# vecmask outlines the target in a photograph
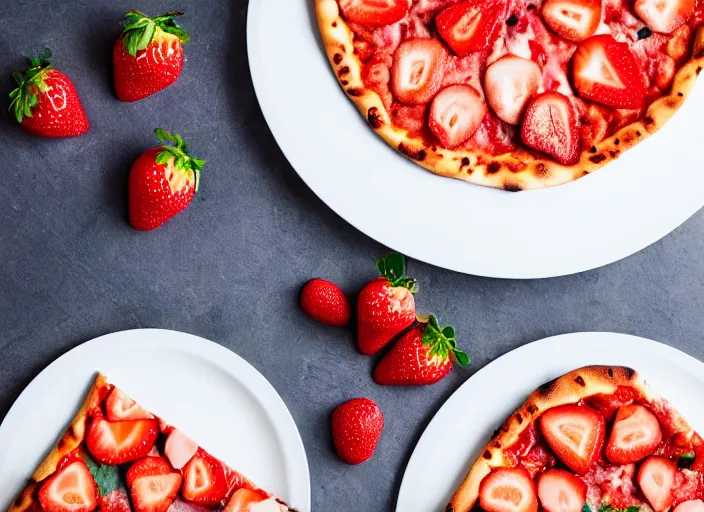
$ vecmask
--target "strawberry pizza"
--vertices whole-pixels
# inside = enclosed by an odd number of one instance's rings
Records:
[[[77,415],[57,444],[36,470],[25,488],[9,508],[9,512],[204,512],[211,510],[230,512],[296,512],[275,496],[257,487],[245,477],[210,454],[179,430],[150,413],[99,375]]]
[[[704,0],[315,0],[319,26],[329,60],[346,95],[355,103],[373,130],[397,151],[436,174],[512,191],[557,185],[577,179],[605,165],[659,129],[684,102],[704,64]]]
[[[704,512],[704,441],[671,405],[648,388],[637,372],[627,367],[590,366],[573,371],[541,386],[495,432],[446,507],[446,512],[466,512],[471,510],[494,512]]]

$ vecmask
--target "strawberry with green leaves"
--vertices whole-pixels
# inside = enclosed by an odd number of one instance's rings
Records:
[[[141,155],[134,163],[129,176],[128,195],[129,216],[132,227],[138,230],[151,230],[159,227],[188,207],[198,189],[201,170],[206,161],[193,158],[189,155],[187,145],[179,135],[172,134],[161,129],[155,129],[159,142],[166,143],[153,148]]]
[[[433,384],[441,380],[448,375],[455,363],[465,367],[470,361],[466,354],[457,348],[454,328],[450,326],[441,327],[434,316],[430,315],[428,324],[419,323],[402,337],[376,367],[373,376],[376,383],[382,385],[422,385]]]
[[[171,12],[152,18],[138,11],[131,11],[126,14],[127,23],[113,49],[114,82],[117,96],[121,101],[132,102],[146,98],[172,85],[180,76],[184,63],[183,44],[189,41],[190,36],[178,26],[174,17],[184,14],[180,12]]]
[[[50,138],[79,136],[89,131],[89,123],[74,85],[66,75],[51,66],[49,60],[51,53],[47,48],[41,56],[29,58],[30,66],[24,73],[16,72],[12,75],[18,86],[10,94],[11,101],[10,108],[25,131],[30,134]]]

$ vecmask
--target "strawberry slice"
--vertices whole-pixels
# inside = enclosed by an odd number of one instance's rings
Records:
[[[682,503],[675,508],[673,512],[704,512],[704,501],[697,499],[695,500],[690,500]]]
[[[412,105],[426,103],[432,99],[440,88],[443,76],[442,70],[445,59],[446,52],[441,43],[434,39],[410,39],[401,43],[394,54],[391,82],[392,91],[396,98],[403,103]]]
[[[542,80],[540,68],[534,61],[511,55],[507,55],[491,64],[487,69],[485,74],[484,85],[486,100],[499,119],[513,125],[518,124],[524,108],[528,100],[537,92]]]
[[[173,470],[166,460],[158,456],[150,456],[140,460],[131,466],[126,475],[127,484],[130,490],[133,505],[136,512],[166,512],[176,499],[182,480],[181,474]]]
[[[670,34],[685,23],[694,12],[696,5],[695,0],[635,0],[634,6],[634,10],[636,14],[652,31],[666,34]]]
[[[672,506],[673,500],[672,490],[674,486],[677,472],[677,466],[676,462],[665,457],[657,456],[650,456],[641,465],[638,475],[638,483],[641,490],[655,512],[664,512]]]
[[[184,499],[197,504],[210,507],[219,506],[229,492],[223,464],[199,447],[197,452],[183,469],[184,483],[181,493]]]
[[[248,512],[254,509],[252,505],[266,500],[266,498],[254,491],[248,489],[242,488],[233,493],[227,504],[223,510],[223,512]],[[283,506],[279,508],[283,510]]]
[[[541,432],[550,447],[564,464],[578,474],[582,475],[588,472],[599,455],[604,442],[605,430],[605,420],[597,411],[587,406],[571,405],[563,405],[548,410],[541,416],[539,424]]]
[[[644,406],[632,404],[621,407],[617,412],[610,437],[605,450],[606,456],[610,461],[619,464],[626,464],[636,462],[651,454],[662,440],[662,434],[660,425],[655,415]]]
[[[117,421],[147,419],[151,419],[154,417],[141,406],[117,388],[114,388],[110,393],[105,401],[106,417],[108,421]]]
[[[487,512],[537,512],[538,506],[534,484],[528,472],[522,468],[500,468],[492,471],[480,484],[479,493],[480,507]]]
[[[546,24],[556,33],[563,38],[571,41],[580,42],[595,34],[601,20],[601,0],[548,0],[542,5],[541,14]]]
[[[587,486],[582,480],[567,471],[558,469],[551,469],[542,474],[538,481],[537,491],[541,506],[548,512],[581,512],[586,502]]]
[[[435,21],[439,35],[458,56],[462,57],[474,52],[481,51],[492,46],[505,19],[506,2],[493,2],[485,0],[470,0],[455,4],[441,11],[436,17]]]
[[[43,512],[90,512],[98,506],[98,488],[86,464],[81,459],[76,459],[55,473],[42,484],[38,496]]]
[[[487,112],[486,104],[476,90],[468,85],[454,85],[444,89],[435,97],[431,105],[428,127],[446,148],[454,148],[466,141],[473,135],[482,122]]]
[[[102,464],[117,465],[136,460],[146,456],[150,453],[156,442],[159,431],[159,425],[157,420],[153,419],[112,422],[105,420],[101,413],[97,413],[90,424],[86,438],[86,446],[91,455]]]
[[[524,143],[530,147],[548,154],[563,165],[573,165],[579,160],[580,152],[579,133],[574,110],[568,98],[561,94],[554,92],[546,92],[535,97],[529,104],[526,110],[521,130],[521,136]]]
[[[578,92],[584,98],[609,106],[619,108],[637,109],[642,107],[646,92],[646,86],[638,63],[626,43],[617,42],[610,34],[602,34],[588,38],[579,45],[573,57],[573,76],[575,85]]]
[[[406,17],[409,11],[409,0],[339,0],[339,4],[343,15],[348,21],[371,27],[376,27],[388,25],[395,23]]]

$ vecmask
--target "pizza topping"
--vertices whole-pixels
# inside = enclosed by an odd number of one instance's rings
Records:
[[[434,39],[409,39],[400,44],[394,55],[391,84],[393,92],[396,98],[403,103],[412,105],[426,103],[432,99],[441,87],[443,76],[442,68],[444,64],[446,53],[441,43]]]
[[[698,499],[696,500],[692,500],[684,502],[677,506],[674,510],[674,512],[704,512],[704,502]]]
[[[566,96],[555,92],[546,92],[535,97],[527,107],[521,130],[522,141],[529,147],[548,154],[564,165],[574,165],[579,159],[579,133],[573,108]],[[604,419],[595,411],[587,407],[563,406],[547,411],[541,424],[544,436],[559,458],[570,468],[579,473],[586,472],[588,468],[583,465],[594,458],[596,450],[603,441]],[[573,421],[577,423],[567,423],[563,425],[563,421]],[[580,412],[583,409],[595,413]],[[596,422],[596,416],[600,419],[601,423]],[[558,448],[552,444],[557,443]]]
[[[488,104],[499,118],[505,122],[513,125],[518,124],[525,105],[531,96],[537,92],[541,82],[541,70],[534,61],[517,57],[513,55],[508,55],[492,63],[486,70],[484,84],[485,93]]]
[[[695,9],[695,0],[635,0],[634,6],[634,10],[637,15],[652,31],[666,34],[670,34],[676,29],[684,24],[693,13]]]
[[[217,506],[224,500],[229,490],[222,463],[200,448],[193,458],[192,458],[183,470],[184,480],[183,488],[181,492],[184,499],[200,505],[212,507]]]
[[[540,429],[549,446],[564,464],[580,475],[587,473],[599,455],[604,442],[605,430],[605,420],[597,411],[587,406],[571,405],[565,405],[550,409],[543,414],[540,419]],[[531,115],[541,115],[550,117],[553,113],[541,110]]]
[[[638,63],[626,43],[617,42],[611,35],[603,34],[591,37],[580,44],[573,57],[573,76],[575,85],[580,95],[585,98],[612,107],[628,109],[634,109],[641,108],[645,99],[646,87]]]
[[[553,31],[565,39],[572,41],[580,42],[593,35],[596,31],[599,25],[601,17],[601,0],[546,0],[542,6],[541,13],[544,21]]]
[[[644,461],[641,466],[638,475],[638,483],[642,492],[655,512],[664,512],[671,507],[673,500],[672,490],[674,486],[677,470],[677,466],[676,462],[665,457],[651,456]]]
[[[567,471],[558,469],[551,469],[542,474],[539,478],[538,483],[538,495],[542,508],[549,512],[581,512],[586,502],[587,486],[582,480]]]
[[[401,20],[408,14],[409,8],[409,4],[408,0],[339,0],[340,8],[345,19],[351,22],[366,26],[375,27],[383,26],[393,24]]]
[[[106,414],[106,418],[110,421],[137,420],[140,419],[150,419],[154,417],[142,407],[117,388],[114,388],[108,396],[105,402]]]
[[[521,468],[501,468],[493,470],[481,483],[479,490],[479,499],[481,508],[488,512],[537,512],[538,508],[536,493],[533,482],[527,471]]]
[[[474,52],[482,51],[490,47],[496,39],[501,25],[501,21],[505,19],[506,2],[493,2],[489,0],[468,0],[448,7],[438,14],[435,21],[439,35],[458,56],[462,57]]]
[[[151,456],[140,460],[131,466],[126,475],[127,484],[130,490],[133,505],[136,512],[166,512],[175,500],[177,496],[182,480],[181,474],[173,470],[166,460],[159,456]]]
[[[454,148],[461,144],[471,137],[480,125],[487,111],[486,105],[476,90],[468,85],[456,85],[445,88],[437,95],[431,104],[429,122],[429,128],[445,148]]]
[[[652,32],[648,27],[644,27],[639,30],[638,29],[637,36],[638,40],[645,39],[651,36]]]
[[[91,455],[102,464],[117,465],[136,460],[149,454],[155,445],[159,430],[158,422],[154,419],[113,422],[105,420],[99,412],[91,421],[86,438],[86,446]]]
[[[677,474],[674,487],[672,492],[673,496],[673,507],[677,507],[681,503],[696,499],[704,499],[704,483],[702,480],[702,474],[696,471],[685,469],[680,469]]]
[[[606,447],[606,456],[610,461],[621,464],[636,462],[644,458],[655,450],[662,438],[662,432],[658,421],[654,414],[645,407],[640,405],[631,404],[620,408],[617,413],[609,440]]]
[[[167,438],[164,447],[164,454],[175,469],[180,469],[184,467],[196,453],[199,445],[189,438],[178,429],[173,429]]]
[[[98,488],[86,464],[80,459],[76,459],[55,473],[42,484],[38,495],[42,510],[46,512],[90,512],[97,507]]]
[[[289,508],[277,502],[275,498],[267,498],[254,491],[246,489],[238,489],[232,496],[223,510],[223,512],[288,512]]]

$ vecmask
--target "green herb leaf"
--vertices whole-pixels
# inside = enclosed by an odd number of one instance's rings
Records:
[[[631,506],[627,508],[622,510],[616,509],[612,507],[609,505],[602,505],[600,509],[600,512],[638,512],[640,508],[639,506]]]
[[[683,453],[680,455],[680,459],[691,460],[695,459],[696,454],[695,454],[696,453],[693,451]]]
[[[592,512],[590,507],[588,503],[585,503],[584,507],[583,508],[582,512]]]
[[[118,469],[116,466],[102,465],[94,461],[89,457],[85,456],[84,461],[97,485],[101,496],[106,496],[117,489],[121,488],[121,483],[119,477]]]

